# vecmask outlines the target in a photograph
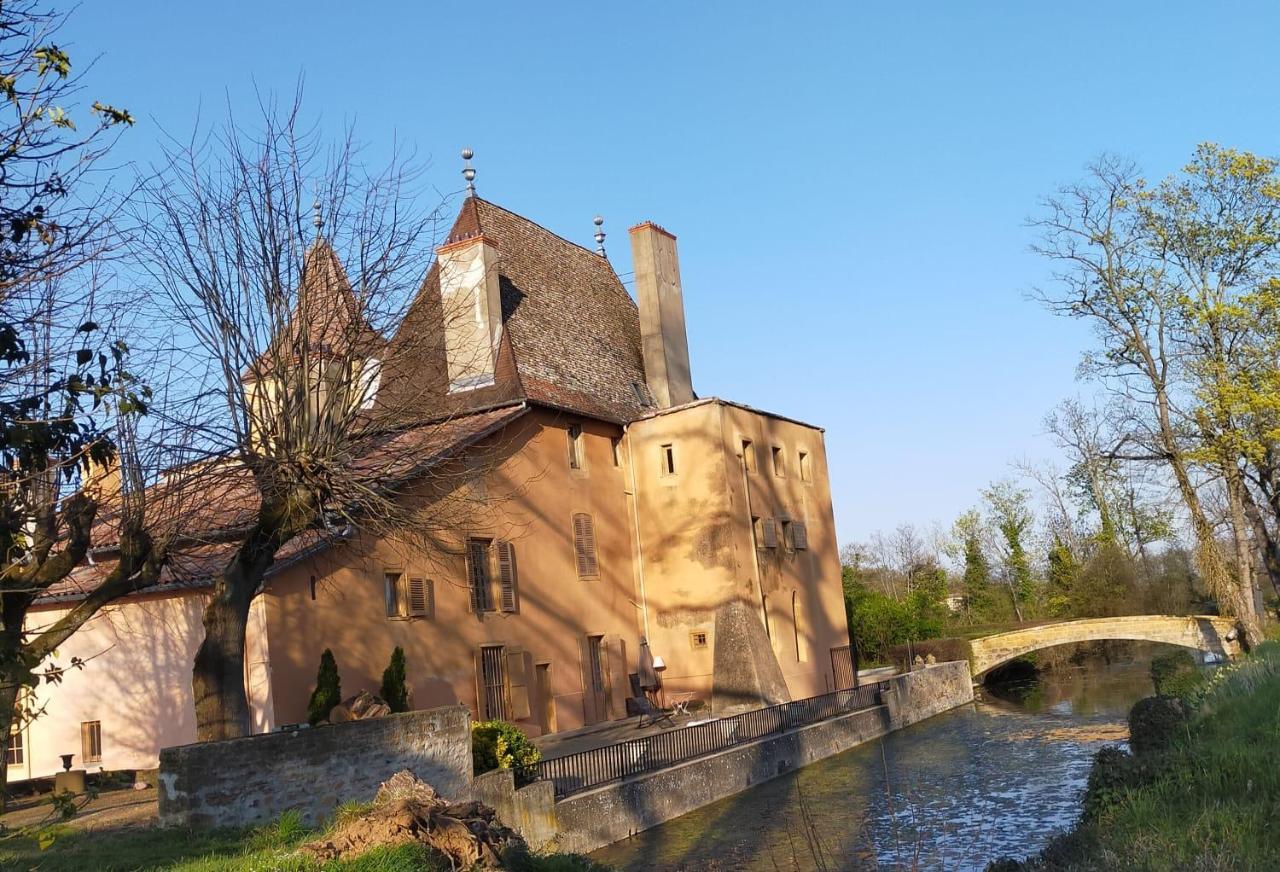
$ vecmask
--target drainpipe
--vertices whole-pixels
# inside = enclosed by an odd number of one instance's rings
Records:
[[[642,544],[640,529],[640,516],[638,508],[638,491],[634,460],[634,453],[630,443],[629,424],[623,424],[623,440],[627,455],[630,489],[629,493],[633,523],[638,581],[641,603],[642,619],[645,639],[651,642],[645,586]]]

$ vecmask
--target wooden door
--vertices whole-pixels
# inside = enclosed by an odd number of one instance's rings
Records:
[[[537,698],[538,723],[544,733],[556,732],[555,703],[551,680],[551,663],[538,663],[535,668],[535,687]]]

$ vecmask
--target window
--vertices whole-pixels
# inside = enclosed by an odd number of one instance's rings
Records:
[[[467,546],[467,569],[471,598],[471,610],[477,613],[494,610],[491,587],[490,548],[490,539],[469,539]]]
[[[622,464],[622,441],[621,437],[613,437],[611,440],[611,448],[613,465],[619,468]]]
[[[807,526],[805,522],[801,521],[794,521],[791,525],[792,547],[796,550],[806,550],[808,547],[807,534]]]
[[[743,439],[741,444],[743,464],[747,471],[753,473],[756,471],[756,463],[754,446],[751,440],[747,439]]]
[[[766,595],[762,595],[762,605],[763,617],[767,636],[772,642],[773,638],[773,630],[772,621],[769,609],[769,597]]]
[[[694,631],[690,633],[690,640],[691,648],[695,649],[704,649],[708,647],[708,634],[704,631]]]
[[[646,408],[651,407],[653,403],[646,385],[640,382],[632,382],[632,388],[638,402],[641,407]]]
[[[430,617],[434,616],[434,586],[432,581],[421,577],[409,577],[399,572],[386,572],[384,579],[387,618]]]
[[[571,469],[584,469],[584,463],[582,429],[580,425],[573,425],[568,428],[568,439],[569,465]]]
[[[597,693],[603,693],[606,689],[605,675],[603,659],[604,650],[603,641],[604,637],[599,635],[588,636],[588,665],[590,685],[590,689]]]
[[[496,545],[500,594],[500,608],[502,612],[513,613],[518,612],[517,570],[515,556],[515,550],[511,543],[506,541],[498,541]]]
[[[792,592],[792,612],[795,654],[797,662],[805,662],[808,658],[807,646],[802,625],[803,616],[798,592]]]
[[[505,655],[505,648],[501,646],[485,646],[480,649],[480,667],[479,672],[481,693],[478,702],[484,720],[507,720],[507,685]]]
[[[762,519],[756,516],[752,516],[751,520],[753,539],[754,544],[757,549],[765,547],[763,543],[763,524]]]
[[[387,617],[392,618],[403,616],[403,600],[401,586],[401,574],[397,572],[385,572],[384,577],[384,591]]]
[[[763,547],[768,548],[778,548],[778,543],[777,522],[771,518],[763,519],[762,526],[762,533]]]
[[[668,477],[676,474],[676,469],[673,444],[670,443],[661,445],[660,450],[660,469],[662,477]]]
[[[787,551],[795,550],[794,529],[794,525],[792,521],[785,519],[780,519],[783,546]]]
[[[101,763],[102,755],[101,721],[81,722],[82,750],[82,764]]]
[[[598,564],[592,516],[584,513],[578,513],[573,515],[573,527],[574,545],[578,576],[582,578],[591,578],[598,577]]]
[[[812,482],[812,475],[810,459],[808,452],[802,450],[798,452],[798,462],[799,474],[802,481],[808,482]]]
[[[317,580],[315,575],[311,575],[309,583],[310,599],[314,602],[317,598]]]
[[[778,477],[785,477],[785,460],[782,447],[774,446],[772,449],[772,458],[773,474]]]
[[[8,766],[23,766],[25,761],[24,752],[24,739],[22,729],[15,727],[9,738],[6,752],[7,762]]]

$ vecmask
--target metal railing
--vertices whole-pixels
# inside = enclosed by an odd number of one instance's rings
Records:
[[[539,761],[538,779],[553,781],[557,799],[631,776],[654,771],[768,736],[879,705],[884,683],[872,684],[754,710],[733,716],[628,740],[612,745]]]

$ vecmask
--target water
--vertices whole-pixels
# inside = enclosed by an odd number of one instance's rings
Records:
[[[991,860],[1004,855],[1023,857],[1040,849],[1053,833],[1074,823],[1093,756],[1104,744],[1121,744],[1127,739],[1126,714],[1135,700],[1152,693],[1146,660],[1063,669],[1044,679],[979,691],[975,702],[709,806],[595,853],[594,858],[623,870],[883,870],[916,869],[981,870]]]

